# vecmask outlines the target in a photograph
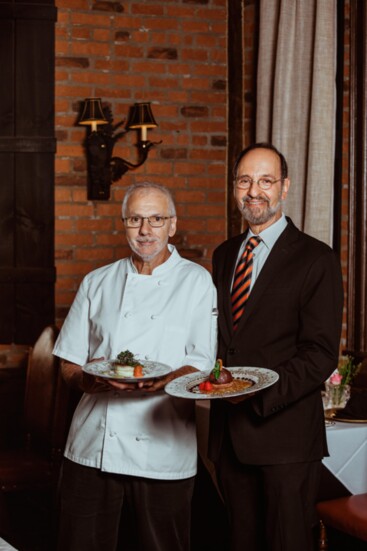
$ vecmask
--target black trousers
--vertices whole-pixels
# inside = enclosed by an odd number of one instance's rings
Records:
[[[165,551],[190,551],[190,521],[191,501],[194,483],[194,478],[172,481],[149,479],[106,473],[94,468],[83,466],[64,459],[61,482],[58,551]],[[122,516],[122,510],[126,511],[126,518]],[[124,526],[119,535],[120,525]]]
[[[274,465],[247,465],[239,462],[228,440],[223,448],[218,464],[216,465],[219,484],[227,509],[231,541],[230,545],[231,551],[312,551],[314,547],[314,527],[317,522],[315,507],[320,479],[321,461]]]

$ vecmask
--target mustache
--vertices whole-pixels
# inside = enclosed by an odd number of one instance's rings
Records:
[[[136,242],[141,243],[153,243],[158,241],[159,239],[155,237],[149,237],[151,238],[143,237],[136,237],[135,240]]]
[[[242,199],[243,206],[246,206],[246,204],[251,202],[254,201],[261,200],[269,204],[270,202],[269,198],[266,197],[261,195],[256,195],[258,196],[252,197],[247,196],[243,198]]]

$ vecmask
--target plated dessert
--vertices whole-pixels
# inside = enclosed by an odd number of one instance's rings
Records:
[[[102,378],[117,380],[121,382],[135,382],[143,380],[146,381],[151,379],[155,379],[163,377],[173,370],[171,367],[158,361],[146,360],[139,360],[128,350],[124,350],[115,358],[108,360],[100,360],[87,363],[83,367],[83,371],[89,374]]]
[[[272,385],[278,381],[279,375],[274,371],[265,368],[249,366],[235,366],[226,368],[222,367],[216,363],[213,369],[207,372],[199,371],[182,376],[172,380],[165,387],[166,393],[174,397],[195,400],[225,399],[254,393],[264,389]]]
[[[143,377],[143,365],[138,361],[134,357],[133,353],[128,350],[124,350],[118,354],[116,360],[113,361],[112,364],[113,369],[116,375],[120,377],[139,377],[137,378]]]
[[[213,369],[210,373],[208,378],[202,382],[196,387],[191,388],[193,392],[201,391],[199,392],[214,394],[223,394],[235,392],[239,392],[255,384],[250,380],[238,379],[234,378],[231,372],[223,366],[222,360],[218,358]]]

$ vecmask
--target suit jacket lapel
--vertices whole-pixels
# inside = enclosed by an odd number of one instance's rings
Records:
[[[288,225],[284,231],[276,242],[269,255],[252,289],[243,314],[237,328],[236,333],[237,334],[241,335],[241,329],[251,317],[251,313],[255,311],[258,303],[261,299],[266,288],[270,284],[274,278],[276,273],[281,267],[284,264],[285,258],[288,254],[293,242],[298,238],[299,231],[288,218]],[[232,331],[233,337],[237,336]]]

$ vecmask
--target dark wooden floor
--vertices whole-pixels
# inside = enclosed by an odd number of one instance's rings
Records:
[[[0,518],[0,533],[4,538],[7,541],[20,551],[54,551],[56,547],[55,525],[56,521],[55,509],[52,496],[48,493],[32,492],[16,492],[5,496],[9,517],[7,526],[2,526]]]
[[[56,525],[57,517],[54,499],[51,495],[39,493],[29,494],[16,493],[7,497],[11,520],[10,533],[4,533],[0,522],[0,534],[19,551],[56,551]],[[191,551],[230,551],[229,545],[228,526],[224,506],[205,467],[200,462],[193,499],[192,514],[192,524]],[[329,551],[367,551],[367,543],[354,539],[330,529],[328,531]],[[315,551],[317,550],[317,534],[315,530]],[[250,551],[244,544],[244,551]]]

